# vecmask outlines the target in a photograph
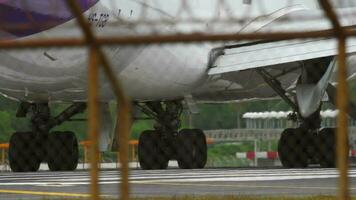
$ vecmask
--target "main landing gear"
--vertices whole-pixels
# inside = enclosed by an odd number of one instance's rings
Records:
[[[51,171],[66,171],[75,170],[77,166],[79,156],[77,139],[74,133],[69,131],[65,132],[53,131],[55,132],[49,132],[52,128],[68,120],[74,115],[84,111],[86,108],[86,103],[75,103],[68,108],[56,117],[51,117],[49,107],[47,103],[34,104],[22,103],[17,114],[18,117],[25,117],[28,113],[32,113],[31,123],[32,127],[32,131],[24,132],[16,132],[11,136],[8,156],[11,170],[15,172],[23,172],[38,171],[41,162],[47,162],[48,166]]]
[[[278,151],[281,163],[284,167],[289,168],[302,168],[306,167],[310,164],[320,164],[320,166],[326,168],[335,167],[335,128],[326,128],[320,129],[320,124],[321,120],[320,113],[320,108],[316,112],[307,118],[302,119],[301,125],[297,128],[291,128],[287,129],[282,132],[281,137],[278,144]]]
[[[138,157],[141,168],[146,170],[167,169],[169,160],[177,160],[179,167],[183,169],[189,169],[204,168],[207,161],[207,149],[206,138],[202,130],[198,129],[183,129],[179,131],[178,130],[180,126],[180,118],[183,108],[180,101],[169,101],[165,102],[150,102],[143,104],[137,104],[136,106],[140,108],[145,114],[155,119],[156,123],[154,127],[155,130],[147,130],[141,133],[139,140],[138,151]]]
[[[328,91],[329,99],[333,99],[336,94],[332,85],[328,83],[328,76],[329,70],[333,63],[331,58],[326,58],[319,60],[304,62],[302,68],[302,73],[297,82],[296,93],[288,93],[282,86],[276,77],[284,75],[273,76],[267,69],[259,69],[257,71],[269,86],[292,108],[294,112],[289,118],[299,123],[299,128],[288,128],[282,132],[278,145],[278,151],[280,160],[283,166],[287,168],[302,168],[306,167],[310,164],[318,164],[322,167],[328,168],[336,166],[335,141],[335,128],[320,128],[321,122],[320,110],[321,108],[321,101],[327,87]],[[295,97],[294,101],[289,97]],[[304,116],[301,115],[303,110]],[[329,68],[324,67],[329,65]]]
[[[311,164],[320,164],[321,167],[326,168],[332,168],[336,166],[335,143],[335,128],[325,128],[320,130],[310,131],[306,130],[302,128],[297,128],[293,129],[291,128],[283,131],[280,139],[278,145],[278,151],[280,160],[283,166],[287,168],[304,168]]]

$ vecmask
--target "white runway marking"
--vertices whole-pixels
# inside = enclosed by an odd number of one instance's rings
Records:
[[[262,170],[230,169],[216,169],[194,170],[182,170],[176,169],[152,171],[136,170],[131,171],[130,181],[137,184],[142,183],[184,183],[207,182],[240,182],[263,181],[297,180],[304,179],[315,179],[338,178],[338,171],[334,169],[314,169],[266,169]],[[88,172],[84,171],[76,171],[74,172],[51,172],[29,173],[12,173],[0,174],[0,186],[44,186],[61,187],[81,185],[90,185],[90,177]],[[100,177],[100,184],[116,184],[120,182],[119,172],[115,171],[102,171]],[[348,172],[350,177],[356,177],[356,169],[352,169]]]

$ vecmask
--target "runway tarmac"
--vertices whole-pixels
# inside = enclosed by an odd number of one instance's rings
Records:
[[[308,169],[283,169],[279,168],[267,169],[228,169],[220,168],[218,169],[186,170],[174,169],[150,171],[140,170],[132,170],[130,178],[131,184],[131,193],[135,196],[168,196],[191,195],[238,195],[242,194],[247,195],[320,195],[335,195],[337,192],[337,182],[338,172],[334,169],[306,168]],[[49,172],[43,171],[35,173],[22,173],[0,172],[0,199],[41,199],[45,196],[60,197],[84,197],[89,196],[90,177],[88,171],[60,172]],[[101,193],[107,197],[117,197],[119,194],[118,190],[120,181],[119,173],[115,170],[101,171],[100,179]],[[351,191],[356,194],[356,169],[351,169],[349,173],[351,181]]]

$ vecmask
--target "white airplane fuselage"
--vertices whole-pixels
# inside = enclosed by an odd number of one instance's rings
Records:
[[[319,160],[322,167],[334,166],[335,158],[327,159],[322,154],[333,155],[334,144],[324,147],[328,151],[321,151],[312,155],[306,155],[303,149],[309,149],[312,144],[298,138],[307,136],[314,141],[331,141],[335,138],[333,129],[323,129],[319,131],[321,119],[316,114],[320,109],[322,100],[326,91],[331,99],[336,95],[332,77],[336,69],[337,41],[333,38],[321,38],[306,40],[270,41],[266,38],[260,41],[233,41],[229,43],[208,43],[133,45],[109,45],[101,47],[111,66],[115,76],[119,77],[125,92],[133,100],[141,104],[137,106],[149,117],[155,120],[154,130],[146,130],[141,133],[138,146],[138,160],[143,169],[167,169],[169,159],[176,159],[180,168],[188,169],[203,168],[207,160],[207,147],[204,132],[199,129],[180,129],[180,116],[183,110],[183,97],[192,112],[194,108],[194,101],[212,102],[274,98],[279,95],[293,107],[301,127],[296,129],[285,129],[277,149],[284,167],[306,167],[309,160]],[[21,101],[16,117],[25,117],[31,112],[31,131],[16,132],[11,136],[9,148],[9,166],[15,172],[37,171],[42,161],[46,161],[51,171],[63,171],[74,170],[78,163],[79,152],[75,133],[71,131],[60,132],[51,130],[86,109],[88,78],[88,47],[59,48],[58,47],[8,50],[0,49],[0,94]],[[306,31],[330,29],[332,26],[321,9],[317,9],[317,1],[303,0],[185,0],[76,0],[84,16],[88,20],[95,35],[99,37],[118,36],[135,36],[151,34],[203,33],[262,33],[278,31]],[[20,40],[66,38],[83,38],[84,34],[64,1],[52,0],[40,1],[0,0],[0,40]],[[121,137],[116,137],[113,133],[114,122],[111,118],[108,102],[116,99],[102,70],[100,76],[100,103],[106,106],[100,106],[100,150],[104,151],[117,146]],[[347,39],[347,61],[349,77],[356,77],[356,39]],[[356,27],[356,7],[335,10],[343,27]],[[48,102],[69,102],[73,103],[57,116],[52,118]],[[297,141],[301,145],[289,146],[289,141]],[[201,19],[200,24],[193,20],[189,22],[185,19]],[[296,102],[291,101],[287,94],[296,98]],[[232,16],[237,20],[224,22]],[[58,151],[58,148],[66,148],[66,151]],[[335,5],[342,8],[350,5]],[[302,150],[297,152],[295,148]]]
[[[193,93],[204,85],[208,78],[207,71],[210,51],[218,44],[202,44],[149,45],[131,46],[109,46],[103,48],[116,74],[121,81],[126,92],[132,99],[145,101],[152,100],[177,99]],[[88,51],[84,48],[43,48],[27,50],[0,50],[0,92],[10,97],[27,101],[86,101],[87,81]],[[85,12],[85,17],[91,20],[93,29],[98,36],[139,35],[140,31],[144,33],[150,31],[148,26],[135,29],[128,26],[117,26],[119,19],[132,20],[137,19],[142,12],[142,8],[146,8],[149,17],[156,19],[162,18],[173,19],[179,15],[179,9],[182,1],[176,0],[169,1],[165,0],[148,1],[132,0],[100,0]],[[229,9],[242,16],[247,15],[252,18],[264,14],[272,13],[291,6],[290,1],[278,0],[271,4],[270,0],[251,1],[251,5],[245,4],[243,0],[230,2]],[[11,34],[0,31],[0,38],[13,39],[34,39],[64,37],[73,37],[77,38],[82,35],[81,31],[75,20],[72,19],[49,29],[20,38],[16,38]],[[216,13],[217,1],[211,0],[188,1],[194,13],[201,17],[211,18]],[[108,101],[114,99],[110,86],[102,74],[102,79],[100,91],[102,101]],[[315,8],[317,3],[307,0],[293,1],[293,5]],[[227,27],[218,31],[240,32],[242,27],[241,23],[235,27]],[[184,27],[175,27],[178,32],[191,32],[195,29]],[[167,33],[173,29],[167,25],[158,31],[162,33]],[[55,6],[47,8],[50,10],[34,12],[56,13]],[[105,21],[101,20],[104,15]]]

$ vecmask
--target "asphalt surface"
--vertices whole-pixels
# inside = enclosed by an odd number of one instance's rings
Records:
[[[308,169],[287,169],[275,168],[263,169],[259,168],[251,169],[228,169],[221,168],[217,169],[189,170],[174,169],[149,171],[139,170],[132,170],[130,179],[131,181],[131,194],[139,197],[152,196],[209,195],[269,195],[274,196],[283,195],[336,195],[337,193],[337,182],[338,172],[334,169],[306,168]],[[51,172],[45,171],[34,173],[22,173],[0,172],[0,199],[43,199],[44,196],[59,197],[82,197],[89,196],[90,180],[89,171],[83,171],[65,172]],[[107,197],[117,197],[120,180],[119,172],[115,170],[101,171],[100,180],[101,194]],[[350,170],[349,174],[351,182],[351,192],[356,195],[356,168]]]

